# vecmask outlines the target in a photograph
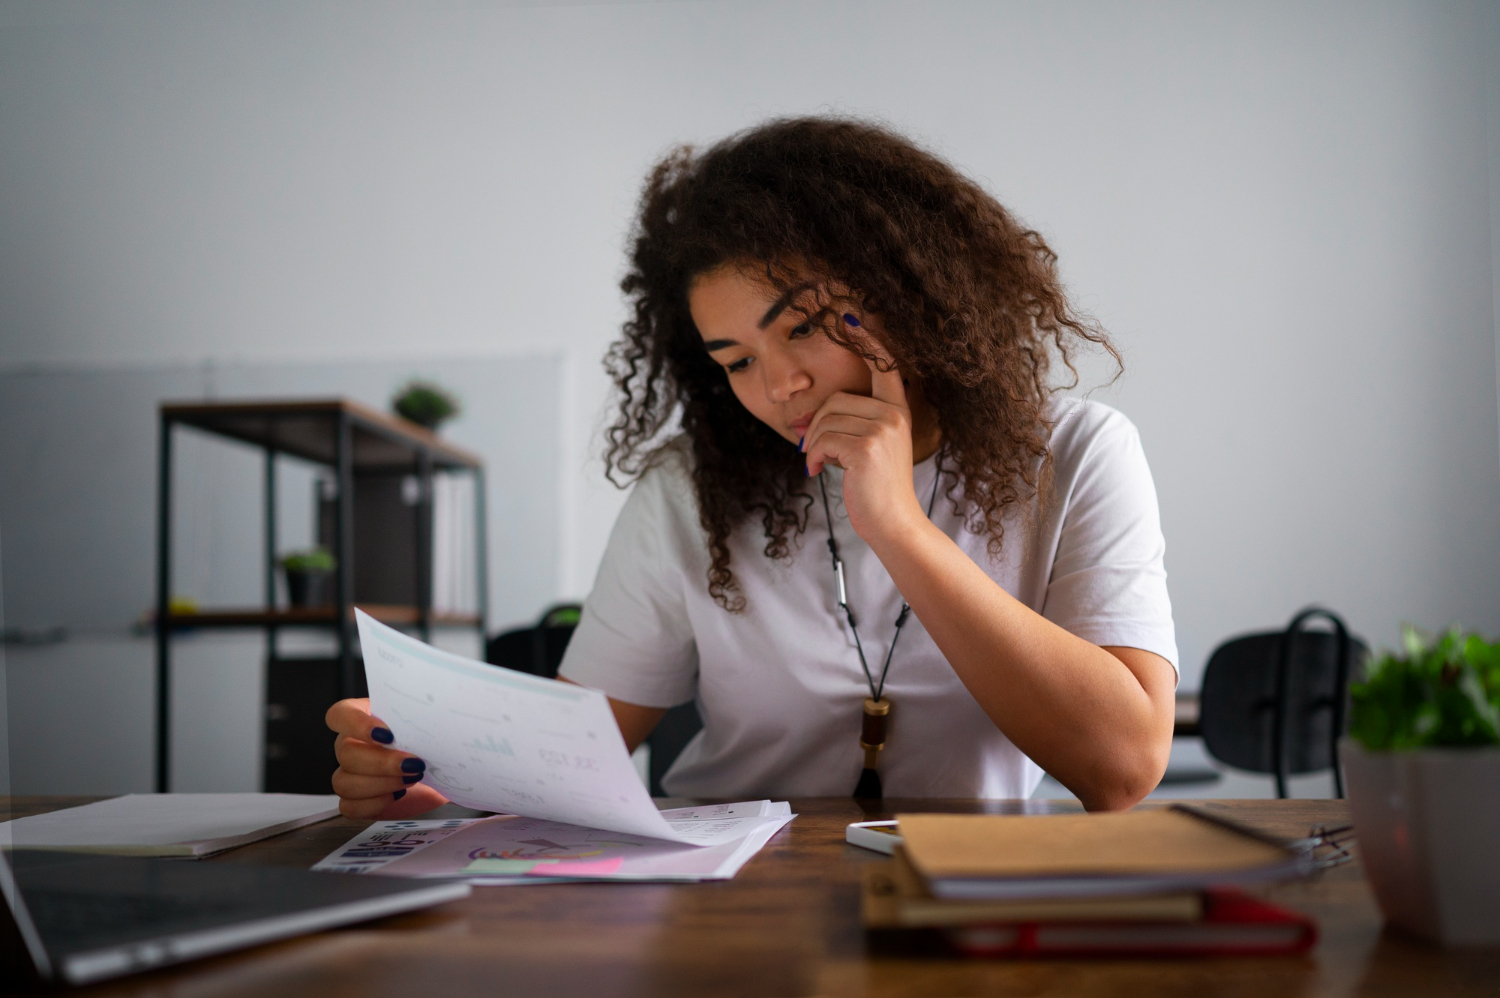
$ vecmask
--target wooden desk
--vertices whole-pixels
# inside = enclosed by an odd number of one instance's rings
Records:
[[[1309,881],[1266,889],[1269,898],[1317,917],[1323,937],[1310,957],[1296,958],[992,962],[887,956],[867,952],[857,913],[860,867],[880,857],[843,843],[844,825],[906,811],[998,812],[1072,810],[1073,802],[888,801],[884,811],[864,813],[847,798],[792,801],[800,815],[730,882],[688,885],[558,884],[516,888],[478,888],[470,899],[422,913],[324,933],[98,986],[85,994],[194,998],[273,995],[277,998],[419,998],[475,995],[574,996],[1027,995],[1274,996],[1370,995],[1475,996],[1500,994],[1500,949],[1448,952],[1383,931],[1380,917],[1357,862],[1342,866]],[[307,866],[350,838],[363,824],[340,818],[235,851],[212,861]],[[1344,824],[1348,810],[1342,801],[1203,801],[1205,805],[1280,835],[1303,835],[1312,824]],[[81,802],[78,798],[28,798],[11,801],[16,816]]]

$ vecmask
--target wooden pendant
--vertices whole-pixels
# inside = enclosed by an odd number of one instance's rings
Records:
[[[888,720],[892,702],[885,698],[877,700],[867,697],[864,701],[862,731],[859,745],[864,751],[864,766],[868,769],[876,769],[879,755],[886,741]]]

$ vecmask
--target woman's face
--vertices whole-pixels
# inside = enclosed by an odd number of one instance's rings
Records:
[[[796,304],[811,305],[815,294],[813,283],[795,285],[783,295],[744,267],[729,265],[695,278],[688,295],[690,312],[710,357],[726,371],[728,382],[740,402],[757,418],[794,444],[799,443],[818,408],[836,391],[869,396],[872,391],[871,373],[866,361],[808,324]]]

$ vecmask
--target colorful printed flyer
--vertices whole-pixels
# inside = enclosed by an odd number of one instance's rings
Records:
[[[712,824],[720,837],[732,828],[737,834],[715,845],[700,847],[649,837],[511,815],[497,815],[490,818],[377,822],[315,866],[315,870],[428,878],[460,877],[477,884],[513,884],[555,882],[562,880],[690,881],[729,879],[794,817],[785,802],[761,801],[660,812],[668,824],[685,828]]]

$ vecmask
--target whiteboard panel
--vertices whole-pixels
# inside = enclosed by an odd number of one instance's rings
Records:
[[[138,619],[154,602],[158,403],[170,400],[346,396],[384,410],[396,389],[414,375],[435,380],[460,396],[465,410],[442,434],[485,459],[488,498],[489,610],[492,629],[535,617],[557,594],[560,544],[558,447],[560,356],[322,364],[183,366],[117,369],[0,372],[0,526],[5,542],[3,573],[6,624],[23,630],[119,631]],[[263,599],[263,463],[258,449],[182,428],[175,437],[173,590],[208,605],[255,606]],[[312,467],[292,459],[281,459],[278,471],[280,548],[304,545],[312,540]]]

